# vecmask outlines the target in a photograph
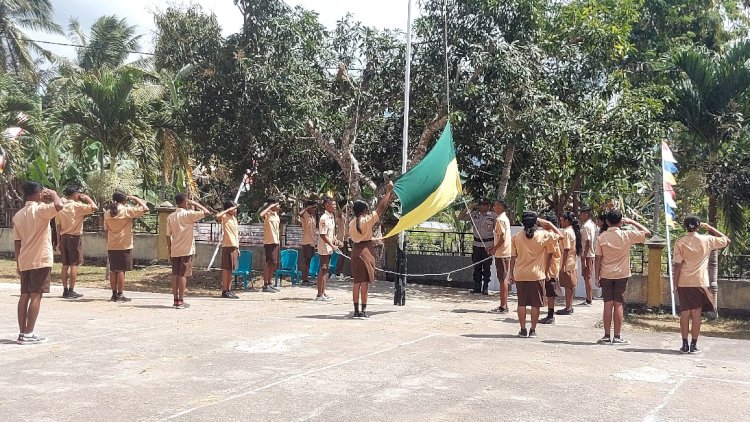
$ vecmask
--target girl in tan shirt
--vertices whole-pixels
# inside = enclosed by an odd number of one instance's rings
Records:
[[[119,192],[114,192],[111,202],[104,216],[104,229],[107,242],[108,256],[110,271],[110,281],[112,292],[111,302],[127,302],[131,300],[124,295],[125,272],[133,269],[132,251],[133,247],[133,235],[132,228],[133,220],[142,216],[149,211],[147,204],[142,199]],[[133,201],[138,205],[134,207],[125,205],[129,201]]]

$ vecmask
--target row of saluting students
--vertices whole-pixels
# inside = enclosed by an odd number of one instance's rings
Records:
[[[21,286],[18,308],[19,335],[16,341],[21,344],[45,343],[49,339],[34,332],[43,293],[49,293],[54,254],[51,236],[50,220],[55,219],[62,266],[63,298],[76,299],[83,296],[74,290],[79,267],[83,262],[81,243],[84,217],[99,210],[94,201],[75,186],[66,186],[61,199],[54,190],[45,189],[37,182],[26,182],[23,187],[25,204],[13,217],[14,249]],[[140,198],[115,191],[104,213],[104,224],[109,266],[109,276],[113,302],[128,302],[132,300],[124,295],[125,273],[133,269],[133,220],[149,212],[147,204]],[[166,233],[171,265],[171,279],[174,309],[182,309],[190,307],[184,300],[187,278],[192,277],[192,258],[195,253],[194,224],[211,214],[210,210],[183,194],[176,194],[175,199],[178,209],[167,217]],[[366,310],[369,284],[375,282],[375,263],[373,250],[372,229],[379,220],[392,196],[393,184],[388,183],[383,197],[374,211],[370,212],[369,205],[363,201],[354,201],[352,208],[354,216],[348,224],[348,232],[354,244],[351,252],[354,314],[354,318],[368,318]],[[223,227],[222,252],[222,298],[236,298],[230,287],[232,271],[236,268],[239,243],[238,239],[237,204],[227,200],[215,218]],[[263,276],[265,292],[278,292],[271,282],[278,263],[279,237],[279,201],[270,197],[260,214],[264,222],[264,240],[265,258]],[[327,197],[323,202],[325,212],[320,220],[318,250],[321,262],[317,300],[330,300],[325,291],[325,277],[331,255],[343,245],[343,241],[336,238],[335,202]],[[302,220],[309,226],[313,208],[309,203]],[[305,239],[307,253],[311,243]]]
[[[537,337],[537,324],[553,324],[556,315],[570,315],[574,313],[572,302],[578,278],[578,260],[579,256],[586,288],[586,300],[582,305],[591,307],[593,296],[593,283],[602,290],[604,335],[598,342],[602,344],[629,344],[621,335],[624,298],[628,280],[631,275],[630,256],[631,245],[644,243],[652,233],[636,221],[623,217],[621,211],[614,209],[599,214],[596,224],[592,220],[592,208],[581,207],[580,222],[573,212],[565,211],[559,219],[554,214],[545,219],[530,211],[523,212],[521,222],[524,229],[512,236],[509,219],[506,214],[507,204],[502,200],[495,201],[494,209],[490,212],[490,201],[482,197],[478,202],[480,208],[460,212],[459,219],[472,222],[474,234],[472,259],[474,263],[474,293],[487,294],[490,277],[490,256],[494,260],[500,287],[500,306],[489,311],[495,313],[508,313],[508,284],[515,284],[517,290],[520,337]],[[697,344],[703,311],[716,311],[709,285],[707,265],[710,251],[726,247],[731,240],[715,228],[690,215],[685,218],[683,223],[687,233],[675,242],[673,262],[675,287],[680,302],[680,325],[683,353],[700,353]],[[565,290],[565,308],[554,312],[555,298]],[[548,308],[548,316],[538,319],[545,300]],[[527,331],[527,306],[531,309],[530,327]],[[706,230],[707,234],[697,233],[701,228]],[[692,337],[688,344],[688,334]]]

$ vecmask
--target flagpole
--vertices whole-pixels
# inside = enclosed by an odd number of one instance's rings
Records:
[[[671,245],[670,226],[670,221],[674,220],[668,217],[668,205],[666,199],[665,183],[666,183],[665,177],[664,160],[664,150],[662,147],[662,158],[661,162],[662,180],[662,201],[664,204],[666,239],[668,260],[667,265],[670,286],[671,308],[673,316],[676,316],[676,310],[674,288],[672,257]]]
[[[407,170],[408,143],[409,125],[410,99],[410,84],[411,62],[412,48],[411,44],[412,26],[412,0],[407,0],[407,26],[406,49],[405,81],[404,90],[404,118],[402,148],[402,157],[401,174],[405,174]],[[406,237],[405,230],[399,234],[398,245],[397,260],[399,263],[399,273],[406,274],[406,253],[405,249]],[[399,275],[396,281],[394,296],[394,305],[403,306],[405,302],[406,275]]]
[[[243,177],[234,199],[234,202],[237,203],[244,187],[246,186],[248,178],[250,177],[251,171],[247,169],[245,174]],[[207,271],[211,269],[213,265],[218,254],[219,249],[221,245],[221,241],[219,241],[216,246],[211,259],[206,269]]]

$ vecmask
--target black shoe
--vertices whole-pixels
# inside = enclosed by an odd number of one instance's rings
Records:
[[[690,347],[686,344],[685,344],[680,348],[680,352],[684,354],[686,354],[690,352]]]
[[[482,291],[477,289],[472,289],[471,292],[473,294],[478,294],[482,293]]]
[[[701,353],[701,350],[697,348],[697,345],[691,344],[689,351],[690,354],[697,354]]]
[[[367,311],[361,311],[360,314],[360,318],[363,319],[368,319],[369,317],[369,315],[365,312]]]
[[[117,294],[113,293],[110,299],[110,301],[115,302],[116,302],[118,297]]]
[[[232,298],[232,296],[229,291],[223,291],[221,295],[221,298],[225,298],[230,299]]]
[[[239,299],[239,298],[234,291],[230,290],[228,292],[231,296],[232,299]]]
[[[64,291],[62,295],[62,298],[71,298],[70,291],[68,289],[64,289]]]
[[[480,294],[484,295],[488,295],[488,290],[482,290],[482,293]]]
[[[530,329],[528,333],[528,337],[531,338],[537,338],[537,335],[535,329]]]
[[[561,309],[555,312],[556,315],[570,315],[573,313],[573,309],[572,308],[570,309]]]
[[[78,293],[71,289],[72,290],[68,290],[69,299],[70,298],[75,299],[80,298],[84,296],[83,294]]]
[[[131,300],[130,298],[126,297],[125,297],[123,293],[119,293],[117,296],[116,301],[119,302],[130,302]]]
[[[354,312],[352,318],[357,319],[361,318],[361,313],[359,311],[355,311],[357,312]]]
[[[518,334],[519,337],[526,338],[528,337],[528,333],[526,329],[524,328],[520,330]]]
[[[540,324],[554,324],[555,319],[553,315],[552,317],[546,317],[540,320],[539,321]]]

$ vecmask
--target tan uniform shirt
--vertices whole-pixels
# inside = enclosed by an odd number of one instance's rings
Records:
[[[587,255],[584,257],[589,258],[594,258],[596,254],[595,255],[596,240],[598,236],[598,229],[595,223],[590,219],[583,225],[581,232],[581,236],[582,246],[585,250],[586,241],[590,241],[590,248]]]
[[[494,243],[494,227],[497,216],[494,212],[490,211],[484,214],[478,211],[474,211],[460,218],[464,221],[473,221],[472,228],[474,239],[473,246],[478,247],[491,247]]]
[[[495,251],[494,256],[500,258],[509,258],[511,255],[511,249],[512,237],[511,233],[510,222],[505,212],[504,212],[498,216],[495,222],[494,229],[494,241],[497,248]],[[499,244],[501,235],[503,238],[503,244]]]
[[[225,214],[220,219],[223,234],[221,246],[224,247],[239,247],[238,230],[238,224],[236,216]]]
[[[277,212],[273,211],[269,211],[269,212],[265,214],[264,221],[264,244],[280,244],[279,226],[280,222],[280,218]]]
[[[563,230],[562,250],[568,249],[567,261],[563,265],[564,271],[567,272],[575,271],[577,268],[576,241],[575,233],[573,228],[570,226]]]
[[[554,243],[552,261],[550,267],[549,273],[549,277],[552,278],[557,279],[559,275],[561,269],[562,253],[562,239],[561,239]]]
[[[707,268],[709,256],[712,250],[725,248],[728,244],[728,239],[721,237],[700,234],[693,232],[689,232],[684,236],[676,241],[674,247],[674,255],[673,260],[674,264],[681,264],[680,271],[680,276],[678,282],[678,287],[710,287]]]
[[[325,211],[323,215],[321,216],[319,224],[319,236],[326,235],[329,242],[334,243],[336,239],[335,217],[329,211]],[[333,253],[334,249],[321,239],[318,241],[318,251],[319,255],[330,255]]]
[[[16,212],[12,220],[13,226],[14,241],[21,241],[20,253],[16,258],[20,272],[53,266],[53,250],[52,246],[50,222],[58,213],[53,204],[48,204],[32,201],[27,201],[22,209]]]
[[[316,235],[315,237],[316,226],[315,217],[306,212],[301,216],[301,223],[303,232],[301,242],[302,245],[306,245],[315,246],[316,242]]]
[[[359,225],[360,231],[357,230],[357,219],[356,217],[351,220],[349,224],[349,233],[351,238],[354,243],[359,243],[372,240],[372,236],[373,228],[379,220],[379,216],[376,211],[369,214],[359,217]]]
[[[85,216],[93,214],[96,208],[90,205],[77,201],[69,200],[64,203],[64,207],[58,214],[55,221],[60,228],[58,235],[74,235],[79,236],[83,234],[83,221]]]
[[[140,217],[147,213],[149,209],[139,206],[130,206],[118,205],[116,216],[112,216],[110,211],[106,210],[104,214],[104,228],[107,233],[107,250],[129,250],[133,248],[132,220]]]
[[[179,208],[167,217],[167,226],[166,235],[171,238],[171,257],[176,257],[191,256],[195,254],[194,230],[194,223],[205,217],[204,211],[194,211],[183,208]]]
[[[347,215],[345,211],[340,211],[336,217],[336,237],[340,242],[345,243],[347,236],[348,227],[347,220]]]
[[[645,242],[645,233],[633,230],[622,230],[616,227],[611,227],[606,231],[602,233],[597,239],[596,250],[596,256],[601,256],[601,270],[600,277],[607,279],[616,279],[627,278],[631,276],[630,259],[631,245]]]
[[[554,253],[554,247],[558,240],[558,235],[548,231],[539,229],[535,231],[533,237],[529,239],[525,235],[524,230],[513,236],[512,245],[512,256],[516,258],[514,270],[514,280],[518,282],[543,280],[547,277],[545,273],[547,256],[550,253]]]

